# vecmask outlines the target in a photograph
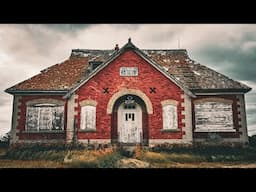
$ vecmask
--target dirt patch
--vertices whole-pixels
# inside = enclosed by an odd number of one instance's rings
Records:
[[[126,158],[128,159],[120,159],[117,163],[117,167],[120,168],[148,168],[150,164],[147,162],[136,159],[130,158]]]

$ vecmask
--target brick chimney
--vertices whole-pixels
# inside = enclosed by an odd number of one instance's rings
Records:
[[[119,48],[118,44],[116,44],[115,49],[117,52],[119,49]]]

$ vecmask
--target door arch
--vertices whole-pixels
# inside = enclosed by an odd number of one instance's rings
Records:
[[[135,95],[128,94],[121,97],[117,99],[113,107],[111,125],[111,137],[112,143],[127,144],[133,145],[140,144],[148,144],[148,115],[144,101],[139,97]]]

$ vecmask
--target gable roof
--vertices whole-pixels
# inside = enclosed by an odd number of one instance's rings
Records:
[[[194,94],[188,89],[184,86],[183,86],[181,82],[177,81],[175,77],[171,74],[164,70],[158,65],[139,49],[131,42],[131,39],[129,39],[127,43],[119,50],[115,52],[108,58],[107,58],[105,62],[93,71],[89,75],[84,77],[80,82],[74,85],[65,97],[68,97],[80,87],[85,83],[88,81],[100,71],[103,69],[119,56],[123,53],[128,50],[132,50],[142,57],[144,59],[154,67],[168,78],[173,82],[179,87],[184,90],[184,92],[191,96],[194,96]]]
[[[127,50],[133,50],[155,68],[179,87],[187,94],[193,97],[198,93],[205,92],[228,92],[232,91],[244,93],[250,91],[251,88],[239,82],[233,80],[215,71],[192,60],[189,57],[186,50],[182,49],[174,50],[140,50],[130,40],[119,50],[102,50],[80,49],[73,49],[69,59],[59,64],[54,65],[41,71],[41,73],[29,79],[17,84],[12,87],[5,90],[6,92],[11,94],[22,93],[58,93],[65,94],[65,97],[68,97],[81,86],[94,76],[120,55]],[[89,61],[102,61],[103,63],[94,70],[90,72],[89,67]]]

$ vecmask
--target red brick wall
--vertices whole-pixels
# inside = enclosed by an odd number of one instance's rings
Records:
[[[184,117],[181,113],[182,109],[181,104],[185,100],[180,98],[183,91],[162,74],[135,53],[132,51],[127,51],[120,56],[86,83],[75,92],[79,95],[77,102],[80,102],[87,99],[97,100],[96,115],[96,123],[97,131],[93,133],[78,132],[78,139],[111,139],[111,115],[107,113],[107,105],[110,98],[122,88],[135,89],[140,90],[146,94],[152,103],[153,109],[153,114],[148,115],[149,139],[182,139],[182,131],[175,133],[165,132],[161,132],[162,126],[162,109],[161,100],[173,99],[178,101],[178,128],[182,129],[185,125],[181,122]],[[139,75],[135,77],[120,77],[119,72],[120,67],[138,67]],[[80,127],[80,107],[76,108],[78,115],[74,117],[78,119],[78,130]],[[150,93],[150,87],[156,87],[156,93]],[[110,93],[103,93],[103,88],[107,87]]]
[[[58,100],[65,101],[62,97],[63,96],[22,96],[19,101],[22,104],[17,108],[21,111],[18,114],[19,119],[18,120],[17,130],[19,130],[19,134],[18,132],[17,135],[21,140],[30,140],[57,139],[65,139],[66,135],[66,133],[65,132],[61,133],[24,133],[25,129],[26,119],[26,102],[36,99],[54,99]],[[66,116],[67,116],[66,112],[67,106],[67,102],[65,102],[65,107],[64,105],[65,110],[64,129],[65,131],[66,129],[66,121],[67,123]]]
[[[208,134],[207,132],[194,132],[195,128],[195,120],[194,105],[194,101],[199,99],[208,98],[221,98],[228,99],[233,101],[232,107],[233,115],[233,124],[236,131],[237,132],[215,132],[223,138],[239,138],[242,133],[243,132],[239,132],[239,128],[241,127],[239,124],[240,118],[238,118],[238,107],[240,107],[237,103],[237,99],[235,95],[219,95],[217,96],[197,96],[197,98],[193,99],[192,100],[192,116],[193,134],[193,138],[207,138]],[[211,133],[213,133],[212,131]]]

